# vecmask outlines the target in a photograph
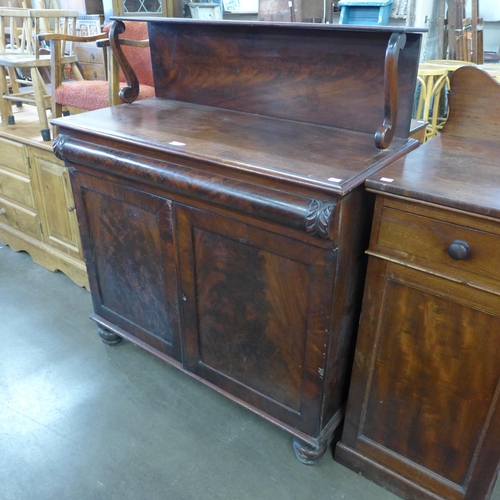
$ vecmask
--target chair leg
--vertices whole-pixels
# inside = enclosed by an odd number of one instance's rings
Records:
[[[0,108],[2,123],[2,125],[6,126],[10,124],[10,115],[13,119],[11,104],[9,100],[3,98],[4,95],[8,95],[9,92],[7,82],[7,69],[1,66],[0,71]]]
[[[32,68],[31,73],[32,81],[36,104],[40,125],[41,134],[44,141],[51,141],[51,136],[46,112],[47,106],[45,100],[48,93],[47,88],[37,68]]]
[[[84,79],[83,75],[82,75],[78,66],[76,63],[72,63],[71,65],[72,69],[73,77],[76,81],[83,81]]]
[[[19,85],[17,79],[16,69],[14,68],[7,68],[8,73],[10,81],[10,84],[12,91],[13,94],[17,94],[20,92],[19,87]],[[23,103],[19,101],[15,103],[17,107],[22,107]]]

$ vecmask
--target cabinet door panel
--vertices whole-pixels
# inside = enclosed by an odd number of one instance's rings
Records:
[[[171,221],[172,205],[170,201],[134,189],[121,186],[76,173],[74,177],[75,197],[81,212],[82,238],[96,314],[123,329],[167,355],[180,359],[179,346],[178,304]]]
[[[483,498],[489,484],[479,476],[492,477],[500,456],[500,451],[493,448],[500,425],[499,397],[500,393],[500,322],[499,297],[462,284],[452,282],[405,267],[372,259],[370,263],[369,278],[365,298],[369,298],[361,323],[348,411],[351,406],[360,408],[357,422],[347,419],[345,438],[365,455],[411,479],[416,479],[432,491],[451,499]]]
[[[81,259],[81,245],[73,198],[68,180],[68,174],[67,170],[52,153],[30,148],[30,160],[35,176],[35,181],[38,187],[37,192],[39,196],[38,203],[43,229],[43,238],[46,243],[63,252]]]
[[[184,317],[186,336],[186,360],[187,368],[253,405],[291,424],[297,424],[300,415],[304,422],[304,430],[313,434],[317,423],[312,416],[315,410],[317,416],[321,398],[321,386],[328,333],[328,310],[331,300],[333,253],[241,223],[195,210],[179,207],[177,211],[181,266],[181,281],[184,298]]]

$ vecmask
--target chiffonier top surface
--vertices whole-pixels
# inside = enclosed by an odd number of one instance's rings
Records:
[[[452,74],[449,97],[450,115],[441,136],[432,139],[416,150],[370,177],[366,182],[368,189],[390,193],[500,219],[500,84],[482,70],[474,67],[461,68]]]
[[[388,149],[380,150],[375,147],[372,134],[344,130],[336,128],[267,117],[164,99],[155,98],[135,102],[131,105],[121,105],[58,120],[62,133],[76,132],[89,134],[98,145],[105,139],[112,140],[119,148],[127,145],[134,148],[139,147],[142,155],[156,155],[175,163],[187,158],[202,161],[209,170],[211,165],[227,169],[229,176],[238,172],[303,184],[328,192],[343,193],[363,182],[369,172],[381,167],[416,146],[415,141],[396,137]]]

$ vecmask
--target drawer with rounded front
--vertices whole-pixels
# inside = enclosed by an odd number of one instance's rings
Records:
[[[500,290],[500,239],[500,224],[493,221],[433,207],[387,199],[382,203],[378,203],[374,220],[374,225],[370,251],[410,265],[438,273],[459,281],[491,284]]]

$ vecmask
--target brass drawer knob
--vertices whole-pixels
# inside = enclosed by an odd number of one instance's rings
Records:
[[[454,240],[448,248],[448,252],[451,258],[455,260],[462,260],[466,259],[469,255],[470,249],[468,243],[462,240]]]

